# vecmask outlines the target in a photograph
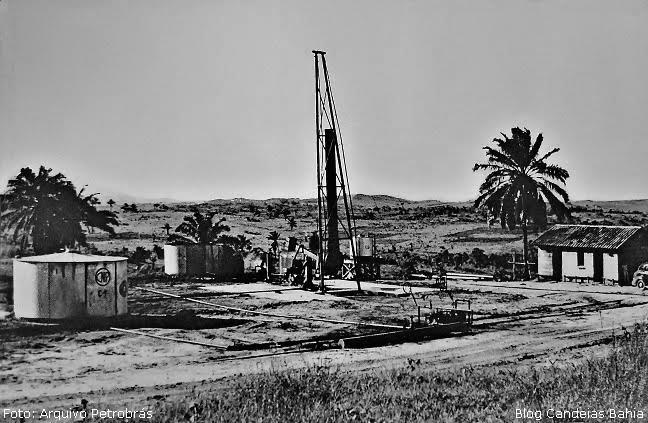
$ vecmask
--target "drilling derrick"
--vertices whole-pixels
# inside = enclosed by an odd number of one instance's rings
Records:
[[[315,103],[316,125],[318,216],[319,264],[320,290],[324,290],[324,276],[340,276],[344,260],[340,247],[340,240],[349,240],[351,258],[356,269],[356,256],[354,239],[356,235],[355,220],[353,213],[352,201],[349,193],[347,169],[343,145],[324,52],[314,50],[315,74]],[[360,291],[359,278],[356,273],[355,278]]]

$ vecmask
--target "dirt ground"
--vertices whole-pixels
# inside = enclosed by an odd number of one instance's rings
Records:
[[[431,369],[486,365],[555,364],[606,351],[614,336],[621,336],[636,323],[645,321],[648,315],[648,297],[636,288],[569,283],[535,282],[449,281],[449,295],[427,287],[413,288],[418,305],[450,308],[453,299],[470,299],[475,321],[471,333],[440,339],[361,349],[327,349],[316,351],[305,349],[305,343],[316,340],[334,340],[344,336],[381,331],[349,324],[282,319],[238,313],[138,290],[131,290],[129,302],[130,317],[115,321],[60,325],[0,319],[0,406],[14,408],[27,406],[68,407],[85,398],[95,405],[139,407],[206,389],[212,381],[273,368],[292,368],[316,364],[327,364],[351,371],[393,366],[415,359]],[[320,294],[260,283],[229,285],[194,282],[174,285],[152,284],[147,287],[221,305],[286,315],[401,325],[418,312],[414,302],[396,283],[367,285],[371,295],[344,295]],[[109,326],[212,344],[213,347],[181,343],[111,330]],[[354,282],[336,282],[338,288],[353,287]]]

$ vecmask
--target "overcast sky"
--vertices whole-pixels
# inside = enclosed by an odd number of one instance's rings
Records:
[[[467,200],[476,197],[481,175],[472,173],[472,165],[483,158],[481,147],[502,132],[519,125],[544,134],[546,147],[561,147],[556,160],[572,172],[567,188],[573,199],[648,199],[648,0],[624,1],[456,1],[354,1],[42,0],[0,0],[0,181],[2,185],[22,167],[44,164],[64,173],[78,185],[89,184],[91,189],[150,197],[168,197],[184,200],[242,197],[315,197],[315,149],[313,49],[325,50],[347,156],[351,192],[391,194],[411,199]]]

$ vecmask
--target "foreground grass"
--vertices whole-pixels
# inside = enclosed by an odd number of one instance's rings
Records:
[[[466,422],[534,421],[538,419],[516,420],[516,407],[542,411],[542,421],[642,421],[648,418],[646,397],[648,372],[648,342],[642,327],[633,333],[614,340],[611,353],[603,358],[592,357],[579,363],[547,367],[517,368],[471,368],[440,372],[426,369],[411,360],[401,368],[377,370],[369,372],[348,372],[324,366],[295,370],[279,370],[257,375],[244,376],[211,393],[188,397],[183,401],[157,404],[152,421],[163,422],[209,422],[266,421],[270,422],[423,421]],[[561,410],[603,410],[603,418],[549,420],[546,415],[548,409]],[[618,412],[626,409],[635,412],[620,418]],[[610,416],[609,409],[616,410],[616,419]],[[642,409],[643,418],[637,414]]]

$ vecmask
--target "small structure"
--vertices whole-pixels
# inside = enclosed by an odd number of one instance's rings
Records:
[[[344,260],[342,271],[342,277],[345,279],[355,279],[369,281],[380,279],[380,262],[377,253],[375,237],[371,236],[365,236],[355,235],[349,242],[349,253],[350,257]],[[355,258],[353,254],[355,251]]]
[[[588,281],[626,284],[630,283],[634,272],[641,263],[648,260],[648,235],[647,230],[639,226],[603,226],[581,225],[554,225],[533,242],[538,248],[538,274],[539,278],[561,281],[566,280]]]
[[[225,279],[242,276],[244,271],[244,265],[242,257],[230,246],[222,244],[184,244],[180,245],[164,245],[164,257],[165,273],[171,275],[181,275],[192,276],[211,275],[218,279]]]
[[[85,316],[113,316],[127,313],[127,296],[128,292],[127,269],[127,259],[122,257],[87,255],[66,252],[60,253],[14,259],[13,270],[14,312],[18,318],[47,319],[64,319]]]

